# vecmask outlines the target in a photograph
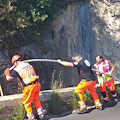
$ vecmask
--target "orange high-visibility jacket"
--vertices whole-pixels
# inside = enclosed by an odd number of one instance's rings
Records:
[[[34,81],[40,77],[38,76],[37,76],[33,67],[31,67],[33,66],[28,63],[21,62],[14,70],[17,72],[18,72],[18,73],[22,79],[25,84],[28,85],[28,84],[33,82]]]

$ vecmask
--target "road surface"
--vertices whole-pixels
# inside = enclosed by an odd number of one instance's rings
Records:
[[[96,107],[89,108],[87,113],[83,114],[72,113],[72,111],[70,112],[68,112],[62,115],[57,116],[53,116],[47,117],[43,120],[120,120],[120,102],[117,103],[113,101],[110,101],[110,102],[103,105],[103,109],[104,110],[100,111],[96,109],[94,108]]]

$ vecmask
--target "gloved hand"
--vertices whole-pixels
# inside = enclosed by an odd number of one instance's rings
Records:
[[[4,74],[5,72],[5,76],[10,75],[11,71],[8,67],[6,70],[5,68]]]

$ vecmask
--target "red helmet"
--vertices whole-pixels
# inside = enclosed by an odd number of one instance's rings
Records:
[[[22,57],[18,55],[14,55],[12,58],[12,64],[15,64],[13,63],[19,59],[23,60],[22,59]]]

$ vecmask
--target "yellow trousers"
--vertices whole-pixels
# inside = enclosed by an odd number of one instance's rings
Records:
[[[75,94],[76,92],[79,96],[79,101],[78,102],[79,104],[84,102],[84,99],[82,93],[87,90],[85,89],[88,89],[91,94],[93,98],[95,103],[99,102],[100,101],[97,94],[95,90],[96,81],[91,81],[93,80],[90,81],[82,80],[78,85],[75,90]]]
[[[37,109],[41,108],[41,103],[39,97],[39,95],[41,87],[39,81],[38,83],[31,85],[25,87],[23,91],[23,101],[22,101],[26,110],[27,113],[29,113],[33,112],[31,104],[33,102],[36,108]]]

